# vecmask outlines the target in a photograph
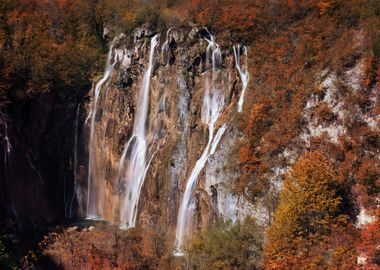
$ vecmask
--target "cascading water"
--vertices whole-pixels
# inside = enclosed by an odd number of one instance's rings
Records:
[[[166,35],[166,39],[163,45],[162,44],[161,52],[162,58],[166,64],[168,61],[168,56],[170,40],[170,34],[172,30],[172,28],[169,28],[167,31]]]
[[[158,34],[151,39],[151,43],[148,68],[145,72],[143,81],[138,96],[138,104],[133,127],[133,133],[126,146],[121,157],[119,167],[119,179],[125,183],[125,196],[120,215],[121,217],[120,223],[122,228],[127,228],[134,227],[136,222],[138,206],[141,190],[150,161],[147,165],[146,163],[147,150],[146,125],[148,110],[150,82],[154,61],[154,55],[156,47],[158,43]],[[127,153],[129,153],[128,167],[125,173],[125,166]]]
[[[9,139],[8,132],[8,126],[6,122],[4,122],[4,161],[4,174],[6,183],[8,183],[8,181],[10,181],[8,173],[8,164],[9,166],[11,152],[12,146]]]
[[[78,171],[78,130],[79,120],[80,104],[78,104],[76,112],[76,117],[74,131],[74,155],[73,166],[73,170],[74,188],[70,204],[69,215],[70,218],[74,217],[73,216],[73,210],[75,198],[77,198],[77,201],[81,201],[79,197],[80,197],[80,195],[78,183],[77,179]]]
[[[240,44],[236,47],[234,46],[233,48],[235,60],[235,64],[242,82],[242,89],[238,102],[237,108],[238,112],[242,112],[243,110],[243,106],[245,93],[248,85],[249,79],[249,75],[246,64],[245,62],[242,66],[241,59],[241,50],[245,56],[245,60],[247,60],[247,48],[245,47],[241,48]]]
[[[96,157],[94,147],[97,147],[93,144],[95,143],[94,137],[95,129],[95,124],[97,112],[97,106],[100,92],[104,84],[109,78],[114,67],[116,63],[117,57],[116,53],[115,58],[113,64],[111,64],[113,48],[115,44],[124,34],[120,34],[114,38],[111,44],[107,57],[106,64],[103,77],[97,82],[95,86],[93,106],[92,105],[91,116],[90,134],[89,143],[89,150],[88,169],[87,190],[86,213],[86,217],[90,219],[99,219],[98,205],[99,197],[99,192],[101,191],[101,187],[99,187],[99,182],[102,179],[97,179],[96,170]]]
[[[4,168],[5,186],[6,190],[9,190],[9,186],[12,180],[10,173],[11,173],[10,169],[11,163],[12,145],[9,138],[8,130],[8,126],[7,122],[4,122]],[[11,209],[16,221],[17,226],[19,230],[22,230],[23,226],[22,220],[21,219],[15,206],[15,203],[14,198],[11,197]]]
[[[220,48],[214,41],[214,37],[210,34],[210,40],[206,39],[208,43],[208,46],[206,50],[206,68],[207,68],[211,53],[211,71],[207,71],[205,82],[205,90],[203,99],[202,114],[202,122],[208,125],[209,136],[207,144],[201,156],[197,161],[191,173],[186,185],[184,194],[181,203],[177,222],[176,239],[176,250],[174,254],[179,256],[183,254],[181,250],[183,246],[185,238],[190,236],[192,229],[192,218],[195,210],[194,191],[198,182],[198,177],[205,165],[208,159],[208,157],[214,153],[223,134],[227,127],[225,124],[221,127],[218,130],[214,138],[214,126],[219,117],[224,105],[224,95],[217,85],[217,69],[221,64],[222,58]]]
[[[4,154],[4,161],[6,165],[9,161],[9,156],[11,152],[11,144],[8,135],[8,126],[5,122],[4,125],[4,139],[5,143]]]
[[[205,62],[200,57],[199,46],[180,31],[168,29],[164,45],[158,47],[158,36],[151,37],[152,31],[138,29],[133,35],[134,45],[112,41],[104,74],[100,80],[93,85],[93,99],[84,123],[88,128],[78,133],[91,140],[88,146],[89,155],[88,174],[82,169],[86,165],[80,154],[80,145],[74,153],[74,171],[76,178],[81,196],[88,201],[83,212],[90,218],[100,218],[117,224],[123,229],[135,226],[140,212],[142,225],[154,221],[173,224],[177,221],[176,242],[177,249],[181,250],[185,241],[191,236],[197,202],[195,195],[200,176],[216,150],[227,129],[220,120],[229,87],[231,71],[226,72],[222,60],[221,49],[212,35],[208,35],[204,30],[193,29],[191,36],[196,39],[206,34]],[[195,140],[205,132],[208,134],[201,152],[195,161],[190,147],[196,144]],[[142,206],[142,190],[149,171],[154,185],[147,186],[143,197],[150,201]],[[150,207],[152,195],[155,199],[159,191],[161,212]],[[188,74],[198,75],[197,71],[203,68],[200,82]],[[177,191],[182,178],[184,189],[183,195]],[[168,45],[177,37],[175,50]],[[169,55],[173,55],[173,62],[167,66]],[[75,208],[75,203],[70,194],[71,209]],[[161,197],[161,192],[171,193],[167,198]],[[204,126],[204,131],[192,128],[197,126]],[[152,76],[154,67],[158,68],[153,80]],[[75,145],[82,140],[75,137]],[[86,191],[86,182],[88,182],[88,193],[81,194]],[[165,209],[164,201],[171,206]],[[187,160],[192,160],[191,164],[187,164]],[[79,195],[75,194],[79,204]],[[69,215],[75,214],[72,209]],[[180,202],[180,208],[175,207]],[[202,224],[207,220],[202,218]],[[76,134],[78,127],[75,123]]]

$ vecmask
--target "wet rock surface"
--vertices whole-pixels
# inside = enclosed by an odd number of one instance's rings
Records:
[[[205,38],[210,38],[208,31],[202,28],[186,28],[170,29],[167,35],[161,33],[159,43],[154,56],[154,66],[150,83],[149,110],[147,119],[148,159],[150,163],[143,186],[139,202],[138,225],[152,227],[159,226],[173,231],[177,223],[178,210],[185,186],[192,169],[207,143],[208,137],[207,125],[203,123],[201,118],[206,77],[209,70],[206,66],[206,49],[208,44]],[[149,43],[154,31],[143,27],[136,30],[133,40],[133,46],[128,46],[129,41],[119,42],[117,50],[131,52],[129,66],[115,68],[109,80],[101,91],[98,106],[101,115],[95,122],[95,151],[98,158],[96,166],[101,170],[102,177],[98,180],[106,183],[106,192],[102,193],[103,199],[99,199],[99,211],[106,220],[118,222],[119,203],[124,190],[123,183],[118,177],[121,152],[131,135],[133,122],[139,101],[137,97],[148,62]],[[230,48],[222,49],[222,64],[216,73],[218,77],[218,84],[225,97],[225,108],[215,127],[221,126],[224,121],[228,122],[234,109],[226,109],[236,105],[239,89],[235,89],[238,78]],[[198,186],[195,196],[198,197],[197,216],[203,218],[194,220],[200,226],[207,226],[219,213],[219,209],[212,209],[218,193],[213,195],[207,192],[210,188],[209,183],[205,182],[205,173],[201,172]],[[238,138],[227,133],[220,143],[222,146],[225,140],[234,140]],[[82,190],[86,190],[86,176],[78,180]],[[226,153],[223,158],[227,163],[229,147],[222,147]],[[89,115],[91,102],[85,106]],[[168,48],[162,46],[167,40]],[[84,199],[80,204],[85,205]],[[90,100],[94,95],[90,93]]]

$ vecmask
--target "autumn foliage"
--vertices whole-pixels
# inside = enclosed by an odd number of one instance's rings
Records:
[[[96,224],[89,229],[73,227],[69,228],[58,228],[46,236],[39,244],[39,249],[32,252],[23,260],[23,269],[33,269],[40,267],[43,269],[61,269],[57,266],[61,266],[65,269],[125,269],[167,269],[168,267],[166,242],[160,233],[151,230],[131,229],[127,231],[108,225]],[[51,259],[47,265],[47,258]]]
[[[371,214],[377,216],[380,192],[379,137],[380,29],[380,5],[378,0],[289,0],[279,1],[257,0],[157,0],[153,1],[123,0],[84,1],[76,0],[3,0],[0,4],[0,110],[14,100],[30,99],[47,92],[62,96],[84,96],[90,88],[91,80],[102,70],[107,43],[117,32],[130,33],[137,27],[146,22],[163,33],[168,27],[193,23],[207,26],[227,46],[240,43],[248,46],[248,64],[250,77],[243,114],[235,117],[231,124],[241,130],[244,137],[237,146],[237,154],[231,157],[239,162],[239,177],[233,187],[237,195],[244,195],[252,204],[274,194],[267,206],[274,211],[272,223],[268,230],[265,251],[265,269],[380,269],[380,233],[379,220],[359,228],[355,227],[359,207],[363,207]],[[54,257],[68,269],[83,269],[89,265],[95,268],[112,269],[163,269],[167,267],[162,238],[155,233],[135,230],[124,234],[114,231],[72,232],[59,234],[60,241],[46,243],[44,254]],[[217,269],[232,267],[247,267],[244,260],[248,257],[232,256],[236,263],[231,263],[231,254],[248,250],[240,241],[236,246],[224,245],[224,241],[234,241],[238,238],[253,242],[261,242],[242,230],[220,226],[198,234],[190,248],[193,269],[200,261]],[[311,122],[334,131],[343,126],[345,133],[333,138],[325,131],[312,137]],[[281,182],[288,169],[278,203],[273,181]],[[331,102],[331,89],[322,82],[328,82],[335,78],[333,85],[337,99]],[[358,255],[367,263],[356,265]],[[314,108],[308,111],[311,101],[315,102]],[[360,68],[360,76],[354,73]]]
[[[296,162],[287,175],[281,192],[278,206],[276,210],[273,223],[267,231],[268,240],[265,250],[265,269],[336,269],[351,269],[355,264],[355,252],[348,228],[344,228],[347,223],[347,216],[342,214],[342,198],[338,195],[336,175],[331,162],[320,152],[310,152]],[[347,238],[337,243],[336,237],[339,231],[339,237]],[[329,252],[330,259],[325,258]],[[332,247],[331,242],[336,242]]]
[[[29,97],[48,91],[66,91],[75,89],[82,92],[89,84],[94,67],[99,62],[102,51],[102,42],[99,37],[93,8],[87,1],[43,1],[22,0],[18,1],[2,1],[0,8],[1,13],[0,28],[0,75],[1,79],[0,86],[0,95],[19,98]]]
[[[244,221],[234,223],[230,221],[225,222],[219,221],[204,230],[197,233],[190,242],[186,250],[186,257],[182,259],[179,265],[181,269],[215,269],[259,269],[262,265],[262,251],[263,243],[262,239],[263,229],[256,224],[255,220],[251,219],[247,219]]]
[[[357,269],[364,270],[370,270],[379,269],[380,265],[380,225],[379,221],[375,221],[362,227],[359,232],[360,236],[357,241],[357,248],[358,254],[361,258],[361,261]]]

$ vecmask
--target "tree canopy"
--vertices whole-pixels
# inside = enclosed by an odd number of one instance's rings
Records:
[[[342,199],[338,194],[336,174],[333,169],[333,164],[320,152],[316,151],[307,153],[299,160],[295,164],[287,174],[280,196],[278,207],[275,212],[274,221],[267,231],[267,242],[265,250],[266,264],[266,269],[292,269],[292,266],[299,265],[301,269],[313,269],[314,265],[328,265],[329,261],[322,258],[326,251],[326,239],[331,236],[333,232],[347,224],[347,218],[342,212]],[[347,241],[348,249],[342,253],[353,252],[349,248],[349,243]]]

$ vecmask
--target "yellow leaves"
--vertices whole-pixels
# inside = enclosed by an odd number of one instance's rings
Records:
[[[297,249],[297,245],[302,245],[311,241],[319,241],[323,235],[328,235],[332,228],[331,226],[336,222],[344,223],[345,217],[339,215],[340,211],[341,199],[337,194],[336,189],[336,176],[334,172],[332,163],[320,152],[316,151],[307,153],[295,163],[287,175],[280,195],[279,204],[274,216],[274,221],[267,231],[268,241],[266,248],[266,257],[269,265],[275,265],[277,260],[275,254],[280,258],[281,263],[288,264],[290,259],[288,254],[301,251]],[[308,264],[308,269],[317,269],[321,259],[317,256]],[[272,266],[267,269],[277,269]]]
[[[339,246],[333,250],[330,261],[328,269],[335,270],[348,270],[353,269],[356,265],[357,254],[356,254],[355,250],[346,246],[342,245],[343,246]]]

